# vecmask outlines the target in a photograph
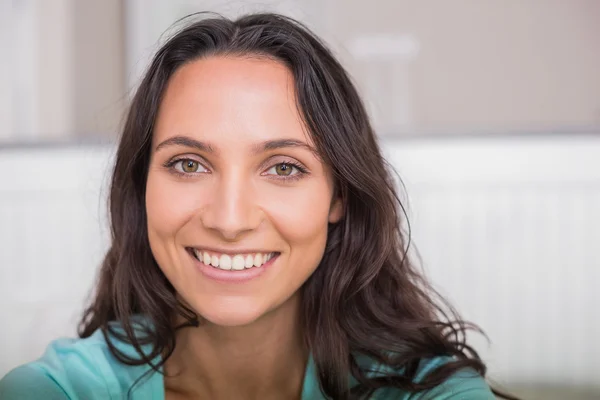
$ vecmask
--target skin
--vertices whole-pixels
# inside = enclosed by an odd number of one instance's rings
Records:
[[[156,261],[179,295],[204,321],[198,329],[188,328],[179,331],[175,351],[166,364],[165,390],[168,399],[206,398],[223,399],[264,399],[299,398],[308,354],[303,344],[302,328],[298,320],[300,299],[299,289],[319,265],[326,244],[328,224],[337,222],[342,217],[342,206],[334,194],[334,187],[330,172],[318,156],[297,109],[293,77],[284,64],[265,58],[212,56],[184,65],[171,77],[161,104],[153,136],[151,160],[147,181],[146,202],[150,246]],[[276,260],[256,279],[243,283],[219,282],[204,276],[187,250],[190,246],[236,253],[245,250],[280,253]],[[296,143],[265,150],[264,143],[281,144],[281,139]],[[306,174],[288,164],[285,169],[281,163],[300,164]],[[190,139],[202,143],[204,148],[189,146]],[[182,159],[190,160],[166,166],[169,162]],[[176,137],[186,137],[174,144],[170,142]]]

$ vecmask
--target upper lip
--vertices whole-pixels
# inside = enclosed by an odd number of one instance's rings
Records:
[[[262,254],[277,253],[279,252],[274,251],[263,250],[251,249],[221,249],[213,248],[202,246],[187,246],[187,248],[197,250],[204,252],[213,253],[232,255],[241,254],[254,254],[258,253]]]

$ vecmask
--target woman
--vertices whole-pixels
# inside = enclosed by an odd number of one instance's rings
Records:
[[[343,68],[326,48],[308,29],[287,17],[259,13],[232,21],[218,16],[189,24],[159,49],[132,102],[119,145],[110,196],[112,244],[102,266],[95,299],[81,320],[80,339],[53,342],[42,359],[11,371],[0,384],[2,399],[325,399],[375,398],[380,399],[490,399],[494,396],[484,380],[486,368],[475,352],[464,343],[465,323],[450,321],[434,301],[432,292],[407,256],[408,237],[401,229],[403,212],[360,97]]]

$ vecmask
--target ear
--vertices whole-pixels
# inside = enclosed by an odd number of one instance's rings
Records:
[[[342,200],[339,196],[335,196],[337,197],[334,197],[330,207],[329,215],[328,219],[329,223],[337,223],[342,217],[344,213],[343,201]]]

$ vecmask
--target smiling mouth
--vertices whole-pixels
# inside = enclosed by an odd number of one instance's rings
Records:
[[[208,266],[208,265],[223,270],[228,270],[239,271],[252,268],[259,268],[273,258],[281,254],[277,252],[263,253],[227,254],[217,253],[195,248],[187,248],[186,250],[197,260]]]

